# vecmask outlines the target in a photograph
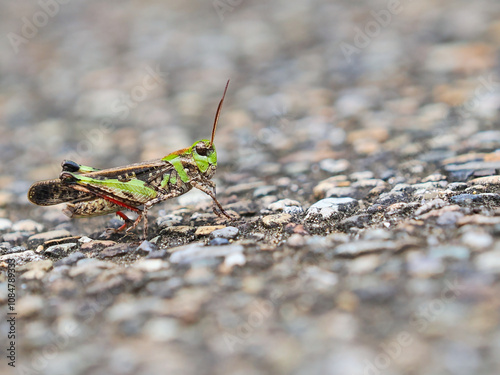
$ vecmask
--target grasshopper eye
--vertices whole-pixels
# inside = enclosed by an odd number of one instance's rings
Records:
[[[196,152],[201,156],[207,156],[209,152],[209,148],[207,146],[204,142],[199,142],[196,146]]]

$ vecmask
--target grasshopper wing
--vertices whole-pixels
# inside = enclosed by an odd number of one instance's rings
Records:
[[[91,186],[97,193],[110,194],[118,199],[123,199],[130,202],[136,203],[128,192],[123,192],[129,189],[113,189],[117,184],[123,186],[121,183],[126,183],[132,180],[139,180],[146,183],[143,187],[139,181],[128,185],[136,190],[142,198],[141,190],[146,187],[151,180],[159,177],[166,168],[169,169],[169,164],[159,159],[156,160],[129,165],[125,167],[119,167],[101,170],[80,175],[72,175],[77,178],[44,180],[34,183],[30,188],[28,194],[28,198],[32,203],[43,206],[53,205],[67,202],[74,203],[88,201],[95,199],[99,196],[88,191],[83,191],[75,188],[75,181],[83,177],[82,185]],[[103,182],[107,180],[115,180],[108,183]],[[148,188],[146,193],[151,193]]]
[[[96,179],[117,179],[125,182],[132,179],[137,179],[145,181],[152,177],[154,175],[160,170],[164,169],[169,164],[160,159],[132,164],[122,167],[110,168],[83,174],[84,176]]]
[[[30,188],[28,192],[28,199],[33,203],[42,206],[48,206],[67,202],[84,201],[95,198],[95,196],[91,194],[75,190],[75,189],[62,183],[61,179],[54,179],[50,180],[45,180],[34,183]]]
[[[140,190],[143,188],[149,188],[158,191],[161,183],[164,176],[172,173],[176,173],[174,166],[170,163],[160,159],[134,164],[124,167],[112,168],[79,175],[73,175],[74,179],[68,179],[67,183],[73,183],[80,177],[87,181],[80,181],[80,185],[88,185],[84,182],[90,182],[89,179],[94,180],[93,187],[105,185],[112,186],[104,182],[100,182],[95,180],[107,181],[112,184],[117,182],[130,183],[130,188],[134,185]],[[131,197],[126,193],[127,197],[122,197],[126,199]]]

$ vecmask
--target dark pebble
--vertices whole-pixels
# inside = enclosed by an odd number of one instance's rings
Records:
[[[453,191],[460,191],[464,190],[468,187],[467,183],[459,182],[453,182],[455,183],[450,183],[447,188]]]
[[[474,170],[461,170],[457,171],[451,172],[448,175],[448,180],[454,182],[461,182],[465,181],[471,177],[474,173]]]
[[[340,228],[347,229],[354,227],[363,228],[365,224],[369,223],[371,219],[371,215],[365,214],[358,214],[360,215],[355,215],[347,218],[343,220],[338,224]]]
[[[33,235],[28,238],[28,247],[33,248],[44,243],[48,241],[59,239],[67,237],[71,237],[71,233],[69,231],[65,230],[52,230],[54,231],[49,231]]]
[[[23,246],[14,246],[5,253],[8,254],[9,254],[22,252],[28,250]]]
[[[51,246],[45,249],[43,252],[44,255],[58,257],[64,256],[70,251],[74,248],[78,246],[78,244],[76,243],[63,243],[65,244],[60,244]]]
[[[14,233],[8,233],[3,235],[2,238],[4,242],[8,242],[12,244],[16,244],[18,245],[22,243],[25,238],[29,237],[29,233],[16,232],[12,232]]]
[[[385,181],[386,181],[395,176],[395,171],[393,170],[388,170],[381,173],[380,178],[381,179]]]
[[[369,214],[376,214],[374,213],[382,212],[384,210],[384,206],[380,204],[373,204],[373,205],[367,208],[366,212]]]
[[[209,241],[209,245],[211,246],[226,245],[230,243],[228,239],[220,237],[217,237]]]
[[[109,258],[117,256],[122,256],[127,254],[131,252],[132,251],[132,247],[128,244],[124,243],[125,244],[117,244],[107,248],[100,252],[99,257],[102,258]]]
[[[179,277],[174,277],[167,280],[153,281],[147,284],[146,289],[147,292],[159,297],[166,298],[170,298],[174,295],[175,291],[184,285],[183,279]]]
[[[0,242],[0,253],[5,254],[11,253],[12,251],[12,247],[11,243],[7,242]]]
[[[277,191],[277,187],[273,185],[269,186],[263,186],[256,189],[253,194],[254,198],[257,198],[265,196],[276,193]]]
[[[157,246],[154,244],[146,240],[145,240],[137,247],[136,251],[139,253],[144,254],[148,254],[156,250],[157,250]]]
[[[450,201],[456,204],[469,204],[473,202],[476,203],[480,203],[488,200],[492,200],[496,201],[500,200],[500,195],[491,193],[483,193],[479,194],[462,194],[454,196],[450,198]]]
[[[354,291],[354,292],[360,300],[367,302],[374,302],[378,303],[387,302],[394,298],[395,293],[396,294],[397,290],[395,286],[387,285],[377,285],[379,286],[374,286],[363,288],[358,289]]]
[[[62,259],[61,259],[54,264],[56,267],[61,266],[67,265],[69,266],[74,264],[80,260],[81,259],[85,258],[84,254],[80,252],[75,252],[66,257]]]
[[[403,202],[408,202],[408,195],[400,191],[392,191],[387,193],[382,193],[380,196],[377,200],[377,204],[386,205],[390,205],[394,203]]]
[[[162,249],[163,250],[152,251],[148,254],[146,258],[149,259],[162,259],[167,257],[168,253],[167,251]]]

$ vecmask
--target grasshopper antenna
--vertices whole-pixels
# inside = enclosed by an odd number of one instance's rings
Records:
[[[226,84],[224,92],[222,97],[219,103],[216,113],[215,117],[214,122],[211,139],[210,143],[210,147],[212,147],[216,130],[217,125],[219,118],[221,109],[227,90],[230,80],[228,80]]]

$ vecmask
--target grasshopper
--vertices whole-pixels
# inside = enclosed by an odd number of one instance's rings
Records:
[[[125,223],[115,231],[132,231],[144,218],[144,239],[147,234],[147,212],[153,205],[168,199],[177,197],[189,191],[194,187],[209,195],[213,201],[213,211],[219,217],[223,216],[232,219],[217,200],[215,183],[211,180],[217,168],[217,156],[214,144],[214,137],[222,106],[229,84],[228,80],[216,112],[210,141],[205,139],[197,141],[190,147],[175,151],[162,158],[126,166],[100,170],[95,168],[81,165],[73,161],[65,160],[61,163],[62,169],[58,179],[45,180],[34,183],[29,189],[28,198],[34,204],[44,206],[67,203],[64,213],[71,218],[90,217],[115,213],[123,219]],[[121,211],[127,209],[138,214],[134,222]]]

